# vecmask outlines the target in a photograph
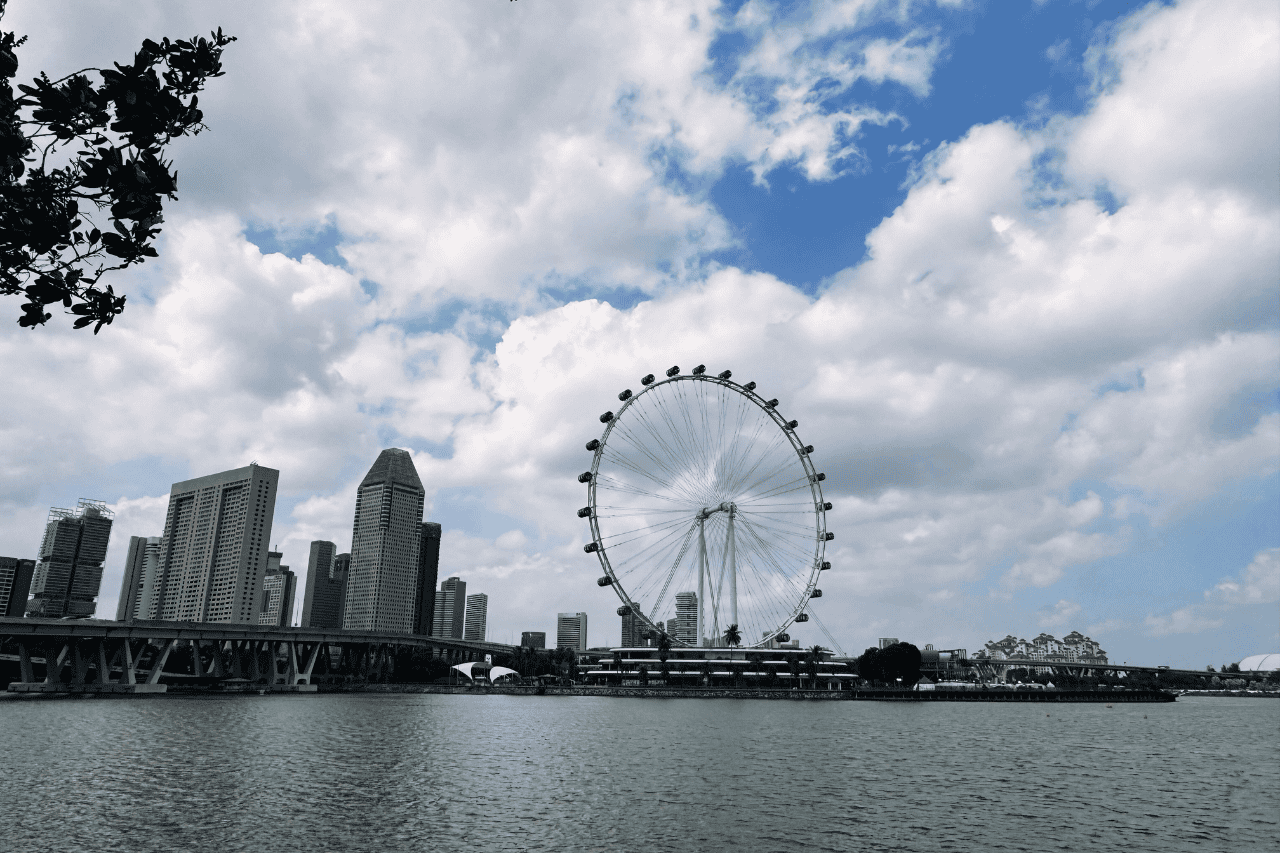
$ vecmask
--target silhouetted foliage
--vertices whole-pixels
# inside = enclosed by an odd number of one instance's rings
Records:
[[[867,648],[857,661],[858,674],[867,681],[892,685],[897,685],[900,678],[902,686],[912,686],[919,680],[921,657],[919,649],[910,643],[902,642],[881,649],[873,647]]]
[[[806,664],[811,686],[816,687],[818,674],[818,665],[821,659],[822,654],[826,651],[821,645],[815,645],[807,650],[806,659]]]
[[[738,625],[735,623],[726,628],[723,637],[726,645],[736,647],[741,643],[741,634]]]
[[[101,276],[158,255],[152,244],[160,232],[163,198],[176,199],[177,174],[164,159],[165,146],[175,139],[204,131],[197,95],[209,78],[222,76],[220,56],[224,47],[236,39],[217,30],[207,39],[144,41],[131,66],[115,63],[114,69],[85,69],[52,82],[43,72],[28,85],[20,84],[17,99],[10,82],[19,67],[15,51],[28,37],[0,31],[0,294],[26,296],[18,324],[33,328],[51,319],[44,306],[60,302],[75,319],[75,329],[93,324],[95,334],[124,310],[126,296],[117,296],[110,285],[99,287]],[[103,81],[96,87],[84,72],[97,72]],[[93,216],[105,213],[104,227],[98,227]],[[1,19],[8,0],[0,0]]]

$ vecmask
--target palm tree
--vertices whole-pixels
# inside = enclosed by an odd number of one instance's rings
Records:
[[[807,650],[807,662],[811,685],[811,688],[816,688],[816,684],[818,673],[818,664],[821,659],[821,655],[826,651],[821,645],[815,645]]]
[[[727,627],[724,633],[724,640],[727,646],[738,646],[741,641],[741,635],[739,630],[739,626],[735,623]]]

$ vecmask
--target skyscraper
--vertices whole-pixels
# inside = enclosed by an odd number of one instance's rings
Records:
[[[440,584],[440,588],[435,595],[432,637],[462,639],[463,635],[465,612],[466,584],[457,577],[450,577]]]
[[[333,629],[341,629],[343,624],[343,611],[350,558],[349,554],[335,555],[336,547],[333,542],[320,540],[311,542],[301,622],[302,627]]]
[[[649,628],[639,616],[629,610],[621,616],[621,647],[642,647],[646,645]]]
[[[294,601],[296,594],[296,574],[291,571],[288,566],[281,565],[282,554],[278,552],[268,552],[268,562],[263,581],[262,601],[256,620],[257,624],[278,627],[287,627],[291,625]]]
[[[19,558],[0,557],[0,616],[22,617],[25,611],[35,564],[35,560]]]
[[[421,526],[421,536],[419,552],[417,585],[413,623],[413,633],[420,635],[431,635],[434,628],[435,599],[438,570],[441,534],[442,530],[441,525],[433,522],[423,522]]]
[[[126,558],[124,575],[117,607],[116,620],[121,621],[136,619],[146,590],[155,584],[158,577],[161,537],[145,537],[131,536],[128,553]]]
[[[422,517],[425,493],[409,452],[390,447],[382,451],[358,488],[352,540],[351,563],[344,606],[343,624],[345,629],[411,633],[413,629]]]
[[[51,508],[30,585],[32,597],[27,606],[27,615],[58,618],[65,616],[84,617],[93,615],[96,609],[95,599],[99,592],[112,524],[113,514],[102,501],[80,499],[75,510]]]
[[[572,648],[580,652],[586,650],[588,637],[587,624],[588,619],[586,612],[570,613],[561,612],[557,617],[557,648]]]
[[[488,598],[486,594],[478,593],[466,597],[466,604],[464,640],[485,641],[487,632],[487,608]]]
[[[148,592],[145,582],[138,618],[174,621],[255,624],[273,519],[279,472],[253,463],[249,466],[176,483],[172,485],[160,553],[160,576],[154,595]]]
[[[697,630],[698,602],[696,592],[688,591],[677,593],[676,598],[676,628],[673,640],[691,646],[699,646],[699,641],[696,636]]]

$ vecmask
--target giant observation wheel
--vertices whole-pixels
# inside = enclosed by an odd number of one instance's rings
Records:
[[[673,366],[659,382],[652,374],[642,378],[640,392],[622,391],[620,409],[603,413],[604,435],[585,446],[594,453],[591,468],[578,477],[588,488],[588,503],[577,514],[589,520],[591,537],[584,550],[597,555],[605,574],[597,583],[612,586],[623,602],[618,615],[634,617],[643,633],[666,632],[676,646],[717,646],[736,641],[753,648],[786,638],[789,625],[809,619],[805,609],[810,599],[820,597],[819,576],[830,564],[824,560],[826,542],[835,537],[826,528],[827,504],[820,483],[826,478],[811,463],[812,446],[803,444],[796,432],[798,423],[779,414],[778,401],[757,395],[755,383],[737,384],[728,371],[709,376],[702,365],[685,375]]]

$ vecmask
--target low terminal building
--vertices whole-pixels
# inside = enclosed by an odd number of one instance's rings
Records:
[[[786,689],[794,688],[829,690],[846,689],[858,679],[845,662],[833,660],[829,651],[825,651],[814,659],[808,650],[783,648],[767,649],[724,647],[701,648],[685,647],[672,648],[663,662],[659,649],[651,647],[621,647],[608,650],[608,654],[586,654],[578,664],[579,677],[588,683],[628,686],[717,687],[736,687]]]

